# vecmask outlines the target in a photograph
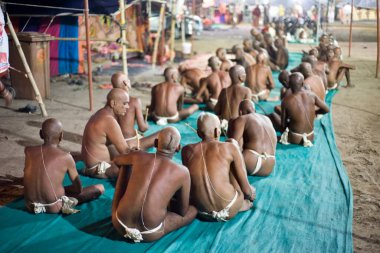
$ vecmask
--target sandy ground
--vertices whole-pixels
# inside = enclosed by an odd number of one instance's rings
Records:
[[[375,73],[375,67],[376,47],[375,43],[354,42],[351,58],[344,58],[347,62],[357,66],[357,70],[352,73],[352,79],[356,87],[349,89],[341,89],[334,100],[332,109],[336,139],[341,155],[352,185],[354,197],[354,222],[353,228],[354,248],[356,252],[380,252],[380,187],[379,183],[380,169],[379,165],[380,139],[380,105],[376,102],[380,101],[380,79],[374,79]],[[0,107],[0,205],[5,204],[22,194],[22,189],[19,178],[23,176],[24,156],[23,150],[25,146],[40,144],[39,131],[43,118],[38,114],[23,114],[14,111],[18,108],[23,107],[32,101],[20,100],[15,100],[10,109]],[[45,100],[46,106],[49,116],[61,119],[65,130],[64,137],[61,147],[74,154],[80,151],[81,137],[85,125],[92,112],[88,111],[88,95],[87,86],[70,86],[65,82],[55,82],[51,84],[52,93],[51,98]],[[208,55],[213,53],[217,47],[230,47],[234,44],[241,43],[242,39],[249,36],[249,28],[243,26],[233,30],[223,31],[204,32],[202,39],[193,40],[198,59],[206,59]],[[163,67],[156,67],[139,75],[131,77],[132,81],[156,83],[162,81]],[[94,108],[98,109],[104,105],[107,90],[94,89]],[[145,105],[150,102],[150,91],[146,88],[133,89],[132,95],[140,97]],[[306,45],[290,45],[290,50],[297,52],[311,47]],[[346,43],[342,42],[341,45],[345,53],[348,52]],[[180,42],[177,40],[177,48],[180,49]],[[205,60],[204,65],[199,67],[205,68],[206,64]]]

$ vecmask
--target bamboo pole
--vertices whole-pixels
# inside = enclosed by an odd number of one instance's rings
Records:
[[[350,23],[349,38],[349,50],[348,57],[351,57],[351,53],[352,41],[352,28],[353,18],[353,14],[354,0],[351,0],[351,8]]]
[[[89,110],[92,111],[93,109],[93,89],[92,70],[92,65],[91,46],[90,42],[89,25],[89,5],[88,0],[84,0],[84,4],[85,10],[84,9],[85,18],[86,38],[87,59],[87,63],[88,69],[87,67],[88,76],[88,80],[89,98]]]
[[[23,64],[25,68],[26,73],[29,79],[34,91],[36,100],[39,104],[42,114],[43,117],[47,117],[48,115],[43,101],[36,83],[27,61],[25,57],[25,55],[22,49],[19,41],[15,31],[8,13],[6,13],[7,18],[8,22],[7,24],[12,37],[15,43],[15,45],[18,51]]]
[[[376,72],[376,78],[379,78],[380,68],[380,19],[379,14],[380,16],[379,9],[379,0],[376,1],[377,5],[376,9],[377,13],[377,55]]]
[[[152,65],[154,69],[156,65],[157,56],[158,46],[161,34],[162,27],[163,23],[163,19],[165,12],[165,3],[161,4],[160,15],[159,23],[158,25],[158,29],[154,45],[154,47],[152,59]]]
[[[171,51],[170,56],[170,60],[171,64],[173,64],[175,55],[175,21],[176,20],[174,11],[175,1],[176,0],[171,0],[171,10],[172,14],[171,23],[171,32],[170,45]]]
[[[126,41],[126,30],[125,11],[125,0],[119,0],[120,18],[121,31],[122,47],[122,62],[123,72],[127,75],[128,75],[127,60],[127,51],[125,43]]]

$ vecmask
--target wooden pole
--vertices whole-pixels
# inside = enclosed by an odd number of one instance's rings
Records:
[[[349,38],[349,50],[348,57],[351,57],[351,53],[352,41],[352,28],[353,18],[353,14],[354,0],[351,0],[351,10],[350,23]]]
[[[376,78],[379,78],[380,70],[380,19],[379,14],[380,16],[379,9],[379,0],[376,1],[377,5],[376,9],[377,13],[377,55],[376,72]]]
[[[120,18],[121,31],[122,45],[122,62],[123,72],[127,75],[128,75],[127,60],[127,49],[125,44],[126,40],[126,30],[125,11],[125,0],[119,0]]]
[[[30,81],[34,91],[36,100],[39,104],[42,114],[43,117],[47,117],[48,115],[43,101],[36,83],[27,61],[25,57],[25,55],[23,51],[17,36],[8,13],[6,13],[7,18],[8,22],[8,27],[10,31],[12,37],[15,43],[15,45],[19,53],[22,62],[25,68],[26,73]]]
[[[170,46],[171,50],[170,59],[171,64],[173,64],[175,55],[175,22],[176,20],[174,11],[175,5],[175,0],[171,0],[171,9],[172,13],[171,24],[171,31]]]
[[[153,53],[152,60],[152,65],[154,69],[156,65],[157,55],[158,47],[161,34],[161,32],[163,24],[163,20],[165,9],[165,4],[163,3],[161,4],[160,15],[158,27],[158,30],[156,35],[156,39],[155,40]]]
[[[86,39],[87,59],[88,84],[89,94],[89,110],[92,111],[93,109],[93,89],[92,70],[92,65],[91,46],[90,41],[89,22],[89,5],[88,0],[84,0],[84,4],[85,10],[84,9],[85,17],[85,21]]]

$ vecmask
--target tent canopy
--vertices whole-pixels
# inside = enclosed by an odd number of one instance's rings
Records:
[[[377,5],[377,4],[376,0],[358,0],[360,1],[355,1],[355,5],[357,8],[370,9],[376,9]]]
[[[7,12],[11,15],[39,15],[46,16],[50,15],[52,16],[57,14],[70,12],[71,13],[78,14],[83,13],[84,7],[84,0],[57,0],[53,1],[49,0],[12,0],[10,1],[4,1],[6,8]],[[119,4],[118,0],[89,0],[89,4],[90,14],[110,14],[116,12],[119,8]],[[34,7],[29,5],[37,5],[57,7],[58,8],[45,8],[36,6]],[[132,2],[132,0],[125,0],[126,3]],[[64,9],[69,8],[71,9]]]

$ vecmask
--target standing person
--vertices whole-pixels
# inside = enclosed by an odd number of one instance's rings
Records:
[[[345,24],[349,24],[350,21],[352,8],[350,4],[348,3],[346,3],[343,8],[344,18],[344,22]]]
[[[112,224],[117,231],[126,238],[135,242],[146,241],[154,241],[171,232],[192,222],[197,214],[197,209],[189,204],[190,188],[190,177],[189,172],[186,167],[179,165],[172,161],[174,154],[180,150],[180,142],[181,136],[177,129],[172,127],[167,127],[160,132],[155,143],[157,150],[154,154],[138,151],[116,157],[114,161],[118,166],[122,166],[120,170],[120,175],[117,181],[112,206]]]
[[[166,125],[169,123],[174,123],[184,119],[188,117],[200,108],[198,105],[193,105],[183,110],[184,87],[177,83],[178,77],[178,72],[176,68],[171,67],[167,67],[164,72],[165,80],[164,82],[158,84],[152,88],[152,92],[150,109],[149,111],[152,119],[159,125]]]
[[[25,205],[28,211],[35,213],[58,213],[71,214],[80,211],[73,208],[77,205],[98,198],[104,191],[104,186],[100,184],[89,186],[83,188],[80,178],[76,169],[73,157],[59,148],[59,144],[63,137],[63,130],[61,122],[53,118],[44,121],[40,132],[40,137],[44,140],[44,144],[38,146],[25,148],[25,163],[23,184],[24,188]],[[63,186],[63,179],[67,173],[72,184],[68,186]]]
[[[198,143],[188,145],[183,148],[182,155],[183,164],[189,169],[191,180],[191,191],[190,193],[191,203],[197,207],[199,216],[208,220],[225,221],[232,219],[238,212],[250,209],[255,198],[255,189],[249,184],[243,159],[238,146],[235,141],[229,142],[220,142],[219,139],[221,133],[219,120],[214,114],[208,113],[202,113],[198,119],[197,124],[197,132],[202,141]]]
[[[258,28],[259,28],[261,15],[261,11],[259,5],[255,5],[257,6],[253,9],[252,13],[253,27]]]
[[[313,146],[312,142],[314,139],[314,120],[316,116],[315,107],[316,105],[319,109],[318,114],[328,113],[329,109],[327,105],[313,93],[302,88],[303,86],[304,78],[302,74],[297,72],[290,75],[289,80],[289,85],[292,92],[285,96],[281,104],[281,126],[284,131],[282,134],[280,142],[285,145],[292,143],[295,144],[301,144],[305,147],[309,147]]]

